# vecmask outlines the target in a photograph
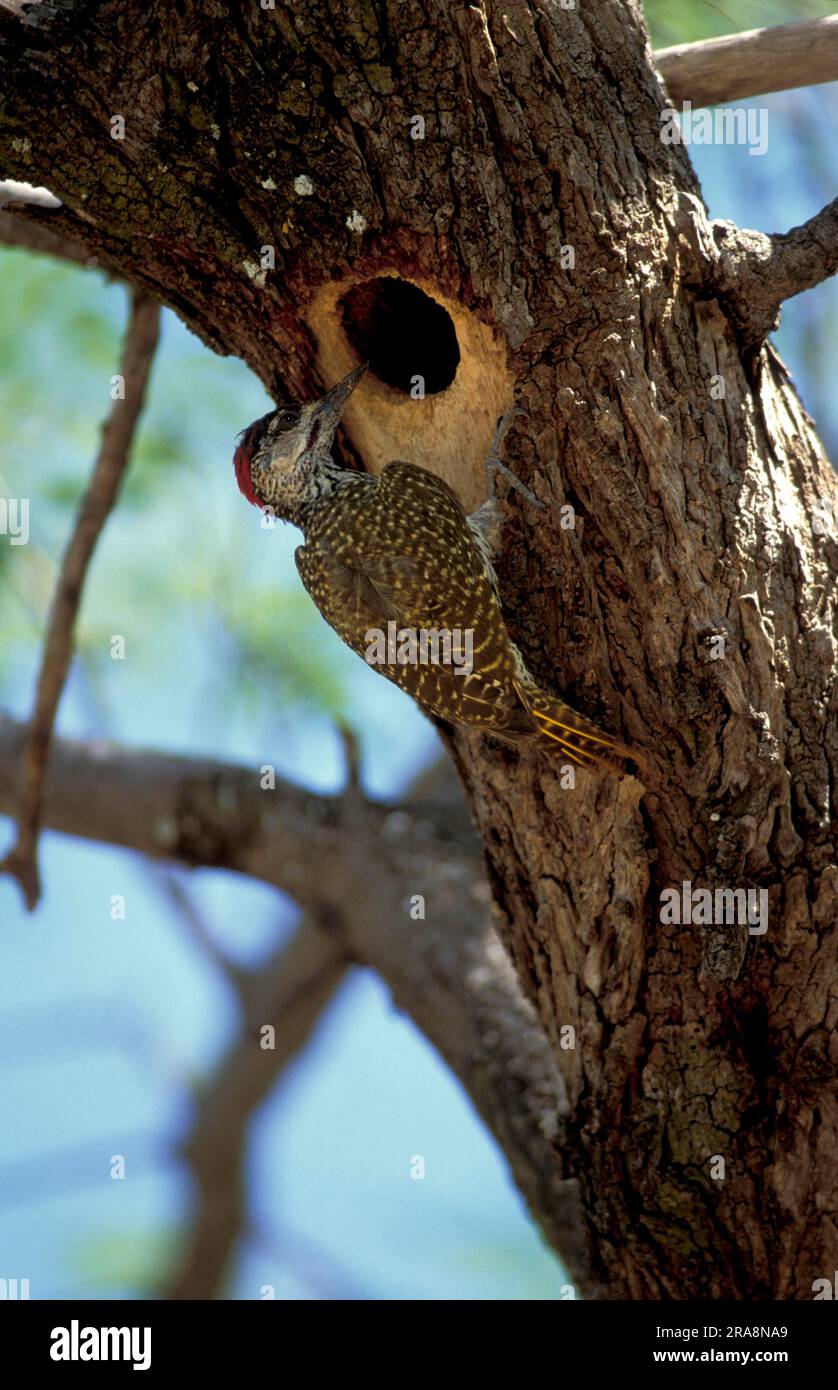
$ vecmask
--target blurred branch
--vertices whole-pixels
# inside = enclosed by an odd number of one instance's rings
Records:
[[[320,1016],[344,978],[347,961],[339,942],[316,929],[311,919],[304,919],[289,945],[278,952],[258,977],[258,993],[250,999],[242,1032],[209,1079],[199,1101],[196,1116],[182,1150],[196,1184],[196,1213],[184,1252],[162,1296],[179,1300],[209,1299],[220,1296],[232,1254],[246,1224],[244,1159],[249,1124],[255,1109],[264,1100],[279,1077],[307,1041]]]
[[[678,103],[688,100],[696,107],[709,106],[759,95],[838,80],[838,17],[833,16],[797,23],[770,27],[694,43],[674,46],[657,51],[653,56],[672,101]]]
[[[477,838],[462,826],[461,812],[419,802],[394,809],[358,797],[320,797],[277,779],[275,789],[263,789],[258,769],[56,738],[44,784],[43,823],[53,829],[138,850],[155,857],[249,874],[292,894],[318,924],[329,924],[326,944],[308,927],[294,948],[316,964],[287,976],[306,979],[320,1010],[327,985],[333,991],[346,957],[370,965],[388,985],[395,999],[447,1061],[497,1141],[546,1239],[559,1251],[584,1295],[595,1296],[598,1288],[582,1238],[573,1134],[565,1122],[566,1102],[552,1050],[497,938],[487,925],[488,899]],[[196,1289],[202,1265],[217,1272],[228,1258],[241,1222],[241,1126],[283,1063],[250,1035],[235,1046],[212,1083],[197,1120],[201,1139],[186,1149],[199,1177],[199,1217],[196,1237],[171,1290]],[[0,814],[12,810],[24,725],[0,715]],[[271,1022],[278,1009],[268,993],[263,1007],[249,1006],[251,1025]],[[221,1170],[234,1185],[225,1197],[218,1186]],[[292,1046],[277,1029],[277,1051]],[[277,986],[292,993],[284,969]],[[310,1010],[299,1003],[302,1032]]]
[[[0,244],[29,250],[36,253],[48,254],[56,258],[90,268],[102,268],[97,257],[79,244],[57,234],[39,222],[25,220],[11,212],[2,209],[0,213]]]
[[[349,725],[340,723],[337,730],[343,749],[346,771],[346,791],[360,791],[361,785],[361,752],[358,738],[355,732]]]
[[[256,978],[255,973],[241,968],[224,953],[214,940],[192,897],[175,872],[158,864],[156,868],[158,881],[163,892],[194,943],[205,957],[233,987],[239,997],[243,998],[252,981]]]
[[[231,1259],[247,1223],[245,1162],[249,1125],[255,1109],[264,1101],[281,1074],[301,1049],[345,976],[346,959],[339,943],[310,929],[305,918],[292,941],[258,971],[241,970],[216,946],[190,894],[173,871],[158,867],[161,884],[193,940],[235,989],[245,1015],[242,1029],[203,1087],[190,1133],[180,1148],[196,1186],[196,1209],[177,1268],[161,1296],[181,1300],[220,1298]]]
[[[304,1235],[283,1222],[281,1230],[266,1230],[262,1223],[258,1228],[252,1224],[243,1231],[242,1238],[265,1258],[292,1266],[293,1273],[315,1291],[317,1297],[331,1301],[366,1300],[371,1296],[358,1282],[356,1274],[337,1262],[333,1253],[323,1251],[308,1235]]]
[[[103,432],[102,443],[62,564],[51,613],[37,684],[35,706],[23,753],[24,775],[18,812],[18,832],[16,842],[0,867],[18,880],[30,911],[40,898],[37,850],[43,780],[49,754],[55,717],[73,654],[75,625],[89,563],[100,535],[115,502],[130,455],[136,423],[141,412],[159,330],[159,307],[153,300],[136,293],[132,295],[131,311],[120,368],[125,393],[116,400]]]
[[[270,883],[314,911],[336,900],[335,873],[354,883],[362,866],[351,863],[346,847],[356,816],[343,797],[316,796],[277,776],[274,788],[262,789],[260,771],[223,762],[127,748],[107,742],[56,738],[43,785],[43,823],[53,829],[140,851],[156,859],[198,867],[223,868]],[[379,842],[379,855],[386,855],[388,842],[399,827],[442,839],[459,856],[465,843],[461,815],[435,808],[426,817],[422,804],[403,810],[361,800],[365,833]],[[0,714],[0,814],[13,815],[21,777],[20,748],[26,736],[26,724]],[[323,874],[324,864],[330,868],[330,879]],[[477,862],[470,848],[470,862]]]

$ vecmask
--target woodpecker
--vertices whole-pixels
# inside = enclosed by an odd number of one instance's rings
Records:
[[[249,502],[301,528],[306,543],[294,553],[301,580],[323,617],[343,641],[362,657],[370,651],[370,632],[429,633],[473,633],[470,668],[416,654],[379,662],[380,672],[412,696],[424,712],[454,724],[475,727],[509,744],[546,750],[553,742],[576,764],[621,772],[634,753],[535,682],[506,630],[493,563],[502,516],[494,495],[468,517],[453,490],[438,476],[413,462],[391,461],[377,477],[342,467],[330,456],[331,445],[346,402],[366,369],[365,363],[352,371],[318,401],[282,406],[253,422],[239,437],[233,460],[239,488]],[[539,505],[499,460],[497,435],[490,464],[504,472]]]

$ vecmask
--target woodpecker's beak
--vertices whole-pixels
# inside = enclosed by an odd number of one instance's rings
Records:
[[[327,394],[308,408],[306,449],[310,452],[316,448],[321,451],[328,452],[342,414],[345,403],[369,365],[365,363],[353,370],[330,390]]]
[[[333,416],[335,429],[346,401],[367,369],[368,364],[364,363],[354,369],[337,384],[316,404],[314,414],[319,417],[323,417],[328,422]]]

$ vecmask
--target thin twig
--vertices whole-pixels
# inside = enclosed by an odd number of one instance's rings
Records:
[[[344,754],[346,773],[346,783],[345,790],[346,794],[360,793],[362,784],[361,773],[361,754],[360,745],[356,732],[347,724],[339,722],[337,726],[337,731],[341,741]]]
[[[129,458],[136,424],[141,411],[159,332],[159,306],[147,296],[135,292],[132,296],[131,311],[120,369],[124,384],[124,396],[116,401],[104,428],[99,454],[62,562],[37,683],[34,711],[23,752],[24,778],[19,808],[17,840],[0,867],[18,880],[30,911],[36,906],[41,893],[36,851],[41,813],[43,781],[52,740],[55,717],[73,656],[75,625],[89,563],[99,537],[116,500]]]
[[[153,868],[160,886],[194,944],[235,990],[244,1003],[249,990],[256,987],[258,975],[237,965],[215,942],[193,898],[175,872],[162,864],[155,864]]]

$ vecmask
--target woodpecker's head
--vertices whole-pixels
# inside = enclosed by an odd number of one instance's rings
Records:
[[[301,405],[281,406],[252,423],[240,436],[234,457],[234,465],[240,490],[249,501],[258,507],[271,506],[278,516],[286,516],[305,488],[306,473],[318,455],[327,457],[346,401],[367,368],[365,363],[352,371],[319,400]]]

